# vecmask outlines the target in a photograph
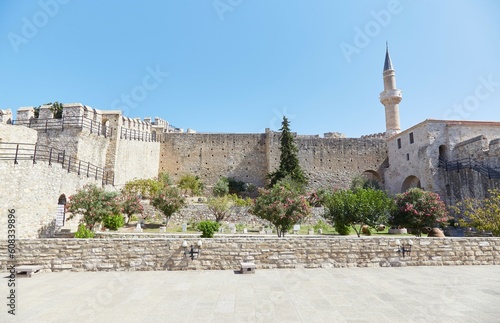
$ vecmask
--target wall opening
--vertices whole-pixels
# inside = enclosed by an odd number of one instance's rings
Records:
[[[380,175],[377,171],[371,170],[366,170],[360,175],[364,178],[370,183],[367,183],[371,186],[375,188],[382,188],[384,183],[381,176]]]
[[[449,159],[449,154],[448,149],[446,145],[440,145],[439,148],[439,159],[445,161]]]
[[[56,226],[59,227],[63,227],[65,223],[65,214],[66,198],[65,194],[61,194],[58,200],[57,212],[56,217]]]
[[[412,175],[412,176],[407,177],[404,181],[402,185],[401,192],[404,192],[411,188],[422,188],[420,180],[415,176]]]
[[[110,123],[108,119],[104,118],[103,120],[102,118],[102,124],[101,135],[106,136],[107,132],[107,130],[109,127]]]

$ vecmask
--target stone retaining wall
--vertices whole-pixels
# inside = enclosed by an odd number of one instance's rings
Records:
[[[238,270],[242,261],[253,261],[258,269],[269,268],[368,267],[462,265],[500,265],[500,238],[411,238],[414,242],[412,254],[404,258],[397,253],[396,238],[382,237],[357,238],[351,237],[291,237],[282,239],[269,237],[236,237],[226,238],[204,239],[200,257],[194,261],[183,256],[182,238],[144,239],[21,239],[17,241],[16,259],[18,264],[40,264],[48,271],[132,271],[173,270]],[[6,269],[7,244],[5,240],[0,243],[0,268]],[[196,244],[199,238],[187,239],[189,245]],[[403,242],[407,242],[409,238],[398,237]]]

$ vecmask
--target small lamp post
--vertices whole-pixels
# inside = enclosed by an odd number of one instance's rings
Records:
[[[413,241],[412,240],[408,240],[408,241],[405,245],[404,241],[402,244],[401,241],[398,239],[395,241],[398,248],[397,252],[405,257],[406,254],[410,255],[413,243]]]
[[[190,246],[190,249],[188,249],[188,245],[187,241],[184,240],[182,244],[182,246],[184,249],[184,257],[188,257],[189,256],[193,261],[196,257],[197,259],[200,253],[201,253],[202,241],[200,240],[197,242],[196,247],[193,245]]]

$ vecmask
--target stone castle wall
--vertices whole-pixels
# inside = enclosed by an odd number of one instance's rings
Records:
[[[160,171],[167,171],[176,179],[185,174],[196,174],[209,186],[214,184],[222,176],[230,177],[259,186],[264,186],[266,182],[266,174],[279,167],[279,133],[269,131],[263,134],[164,134],[161,151],[160,164]],[[384,139],[370,138],[357,139],[349,138],[321,138],[317,136],[297,136],[296,141],[299,150],[298,155],[301,166],[309,178],[310,187],[345,187],[349,185],[353,177],[368,172],[383,181],[384,163],[387,157],[386,146]]]
[[[194,260],[184,257],[182,245],[184,238],[144,239],[21,239],[17,241],[16,258],[17,264],[33,264],[42,265],[46,271],[123,271],[180,270],[239,270],[241,262],[248,261],[254,262],[258,269],[271,268],[366,267],[463,265],[500,265],[500,238],[411,238],[414,242],[411,254],[403,258],[397,251],[397,246],[394,238],[334,238],[328,237],[300,238],[250,237],[216,238],[202,240],[203,244],[199,258]],[[0,246],[1,254],[0,263],[2,270],[6,269],[7,242],[3,239]],[[186,239],[188,245],[195,244],[199,238]],[[400,239],[404,242],[408,239]]]
[[[64,194],[67,198],[86,184],[101,184],[100,180],[96,181],[93,177],[88,177],[74,173],[68,173],[66,169],[62,169],[60,164],[53,164],[49,166],[47,162],[39,161],[35,164],[29,161],[21,161],[16,165],[11,161],[0,161],[0,181],[3,185],[0,185],[0,206],[3,211],[14,209],[16,216],[16,234],[18,238],[28,238],[49,237],[56,231],[55,222],[59,197]],[[7,236],[7,217],[3,215],[0,219],[0,236]],[[79,222],[72,219],[74,223]]]
[[[260,186],[264,186],[267,172],[266,139],[265,134],[212,134],[190,133],[181,134],[173,133],[163,134],[160,162],[160,171],[165,171],[172,175],[175,180],[184,174],[191,174],[198,175],[205,184],[214,185],[221,176],[232,177],[238,180]]]
[[[160,143],[135,140],[128,140],[122,139],[117,142],[116,157],[117,162],[114,167],[115,175],[114,185],[120,190],[126,182],[134,179],[145,178],[152,178],[158,176],[159,169],[160,147]]]

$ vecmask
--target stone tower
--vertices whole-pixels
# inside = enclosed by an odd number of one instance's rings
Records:
[[[399,104],[402,99],[402,91],[396,88],[396,80],[395,75],[388,49],[388,45],[386,43],[386,53],[383,73],[384,87],[384,91],[380,93],[380,102],[385,106],[386,132],[386,138],[391,137],[391,136],[400,132]]]

